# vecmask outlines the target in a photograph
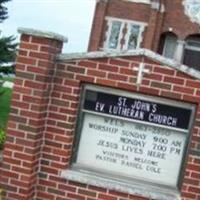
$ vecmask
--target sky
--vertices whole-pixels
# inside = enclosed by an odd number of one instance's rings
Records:
[[[96,0],[13,0],[5,4],[8,9],[9,18],[0,24],[1,36],[6,36],[13,35],[19,38],[19,34],[17,32],[17,27],[32,28],[46,31],[50,31],[64,35],[68,38],[68,42],[63,49],[64,53],[79,52],[83,52],[87,51],[88,42],[90,34],[92,22],[95,6]]]

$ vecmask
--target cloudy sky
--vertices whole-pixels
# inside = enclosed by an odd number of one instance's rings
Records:
[[[87,51],[88,40],[89,38],[94,10],[96,0],[13,0],[6,4],[9,12],[9,18],[0,25],[0,29],[5,36],[12,35],[18,36],[17,31],[17,27],[24,27],[50,31],[56,32],[68,37],[69,41],[65,46],[64,52],[80,52]]]

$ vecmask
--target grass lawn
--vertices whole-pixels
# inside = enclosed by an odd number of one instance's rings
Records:
[[[2,77],[4,78],[0,77],[0,80],[13,82],[14,81],[14,77]]]
[[[0,128],[6,128],[6,124],[7,124],[8,117],[10,110],[10,103],[12,91],[12,89],[8,88],[0,88]]]

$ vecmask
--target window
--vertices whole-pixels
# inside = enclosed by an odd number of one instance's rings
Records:
[[[131,25],[131,27],[129,35],[128,45],[128,49],[136,49],[138,44],[138,40],[140,32],[140,26],[138,25]]]
[[[184,53],[183,64],[187,65],[196,69],[200,70],[200,38],[198,37],[189,37],[186,41],[186,43]]]
[[[111,31],[109,39],[109,43],[108,44],[110,49],[116,49],[118,47],[119,43],[119,38],[121,26],[122,23],[118,21],[114,21],[112,24]]]
[[[169,58],[173,59],[176,51],[177,45],[177,37],[175,35],[171,34],[167,34],[165,37],[164,47],[163,52],[163,56],[167,57],[165,58]]]
[[[106,21],[107,19],[108,29],[106,33],[106,39],[104,45],[104,49],[121,50],[129,50],[139,48],[141,44],[142,40],[142,34],[146,25],[145,23],[127,20],[123,20],[118,18],[114,18],[108,17],[107,16]]]

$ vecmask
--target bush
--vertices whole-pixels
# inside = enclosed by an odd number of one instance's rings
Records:
[[[0,150],[4,149],[3,148],[4,143],[6,138],[6,134],[4,130],[2,129],[0,129]]]

